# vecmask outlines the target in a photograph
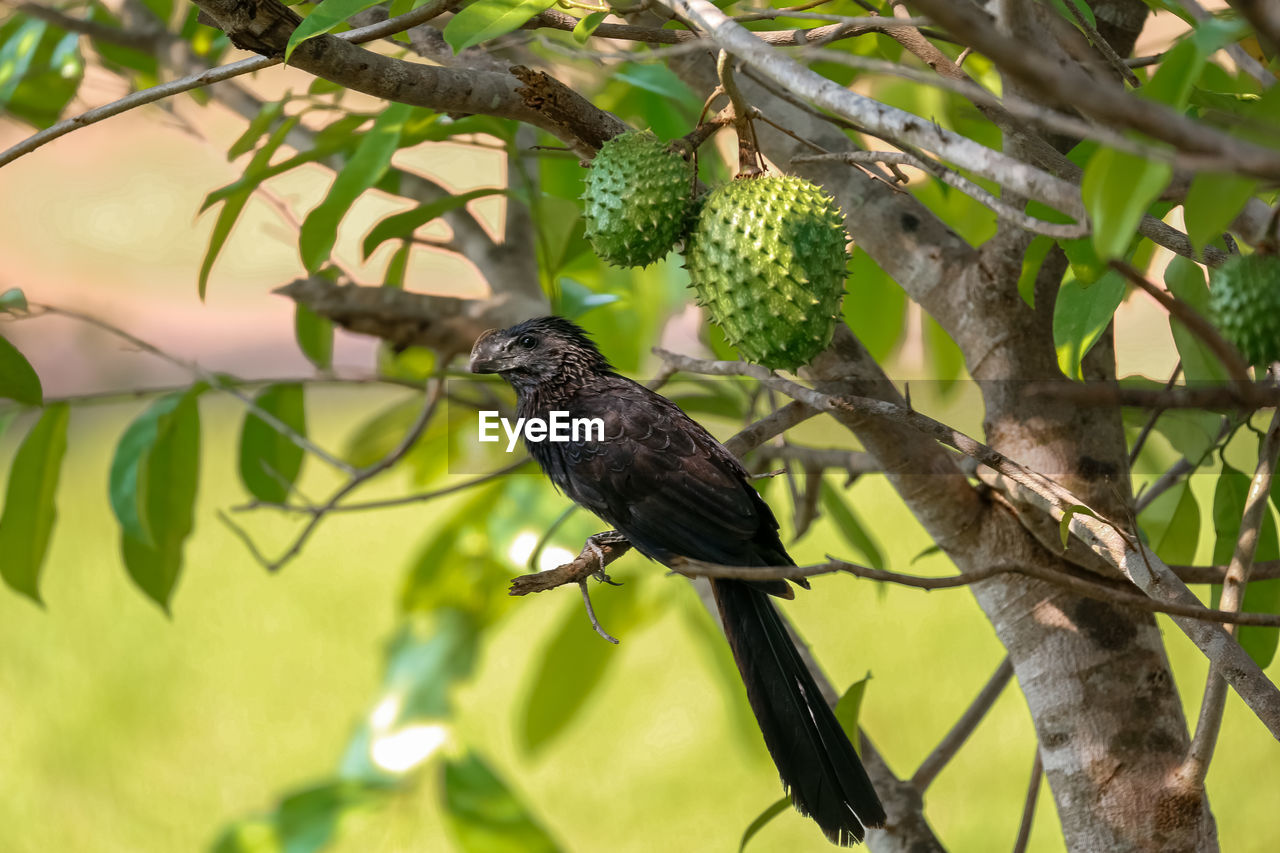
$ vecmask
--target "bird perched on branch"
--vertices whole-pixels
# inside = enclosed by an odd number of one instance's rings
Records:
[[[683,558],[724,565],[765,567],[795,564],[780,541],[777,521],[734,456],[670,400],[617,373],[580,327],[560,317],[545,317],[485,333],[475,342],[470,361],[471,372],[499,374],[517,390],[519,417],[548,419],[553,411],[567,412],[570,418],[602,418],[603,440],[528,442],[528,450],[557,487],[578,504],[598,515],[644,555],[668,566]],[[753,581],[713,579],[711,583],[729,643],[767,747],[796,808],[816,821],[830,841],[848,845],[864,839],[866,827],[883,825],[885,812],[858,757],[791,640],[769,597],[793,598],[789,582],[772,578]]]

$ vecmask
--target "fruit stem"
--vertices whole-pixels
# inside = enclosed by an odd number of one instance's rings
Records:
[[[722,49],[717,57],[717,71],[721,86],[729,97],[732,120],[739,143],[739,166],[737,178],[753,177],[764,173],[763,161],[760,155],[754,128],[751,118],[754,112],[746,101],[737,85],[730,55]]]

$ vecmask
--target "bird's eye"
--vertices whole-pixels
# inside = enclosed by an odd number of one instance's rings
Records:
[[[532,349],[538,344],[538,339],[532,335],[523,335],[517,341],[518,345],[526,349]]]

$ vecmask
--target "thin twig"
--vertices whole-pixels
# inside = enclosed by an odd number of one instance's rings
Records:
[[[970,705],[935,748],[925,759],[910,779],[911,785],[922,795],[950,760],[954,757],[994,704],[1013,676],[1013,667],[1010,659],[1007,655]]]
[[[1206,622],[1231,622],[1235,624],[1280,628],[1280,614],[1224,611],[1195,604],[1156,601],[1138,592],[1130,592],[1113,582],[1075,575],[1031,565],[999,563],[955,575],[939,577],[920,576],[873,568],[831,557],[827,562],[805,566],[775,566],[771,567],[729,566],[684,559],[671,566],[672,570],[688,577],[709,577],[742,580],[797,580],[832,574],[848,574],[856,577],[929,591],[962,588],[1006,574],[1019,574],[1055,585],[1082,596],[1154,613],[1164,613]]]
[[[845,151],[825,154],[801,155],[793,158],[792,163],[834,161],[860,166],[867,163],[880,163],[912,166],[926,172],[942,182],[959,190],[990,209],[1000,218],[1028,231],[1060,239],[1076,239],[1090,233],[1090,225],[1086,222],[1064,224],[1050,222],[1031,216],[998,198],[961,174],[931,159],[908,152],[870,151]]]
[[[1263,64],[1247,52],[1239,42],[1233,42],[1226,45],[1224,49],[1231,59],[1239,68],[1247,73],[1265,89],[1275,84],[1276,79]],[[1196,0],[1181,0],[1181,5],[1198,23],[1202,23],[1214,16]]]
[[[56,123],[0,153],[0,167],[70,132],[145,105],[185,92],[280,64],[283,57],[256,56],[247,59],[203,71],[132,93],[117,100]],[[415,10],[380,23],[334,35],[340,39],[357,45],[407,30],[440,15],[457,0],[434,0]]]
[[[333,507],[327,512],[336,513],[376,510],[427,502],[484,484],[511,473],[531,461],[530,457],[525,457],[511,464],[461,483],[431,491],[412,494],[403,497],[342,504]],[[313,514],[318,507],[294,504],[284,504],[256,501],[231,508],[234,513],[260,509],[273,509],[292,513]]]
[[[1098,556],[1114,567],[1160,606],[1172,605],[1173,621],[1208,659],[1229,664],[1224,670],[1233,687],[1267,729],[1280,738],[1280,690],[1222,627],[1191,615],[1203,615],[1199,601],[1158,556],[1150,553],[1135,535],[1097,513],[1080,512],[1078,507],[1087,505],[1068,490],[1043,475],[1022,466],[992,448],[955,429],[914,410],[882,400],[853,396],[833,397],[777,375],[762,367],[741,362],[706,361],[655,349],[659,356],[684,370],[712,375],[745,375],[823,411],[835,413],[853,413],[907,426],[963,453],[990,469],[1001,490],[1011,492],[1015,503],[1037,509],[1062,524]],[[1149,607],[1151,602],[1138,595],[1132,606]]]
[[[214,389],[234,397],[258,418],[298,447],[345,473],[354,473],[354,467],[324,450],[271,413],[259,407],[252,398],[237,387],[238,380],[229,384],[223,377],[208,370],[195,362],[188,362],[100,318],[71,309],[33,302],[31,306],[39,310],[42,315],[62,316],[82,322],[112,334],[139,349],[187,371]]]
[[[1280,388],[1260,382],[1183,386],[1164,389],[1124,387],[1112,381],[1079,383],[1049,382],[1028,384],[1022,392],[1029,397],[1050,397],[1080,405],[1093,406],[1126,406],[1161,409],[1242,409],[1249,410],[1280,406]]]
[[[1250,577],[1263,521],[1268,513],[1267,506],[1280,448],[1280,410],[1278,408],[1260,445],[1258,462],[1246,499],[1237,540],[1223,583],[1219,606],[1226,612],[1237,612],[1242,607],[1245,588]],[[1195,733],[1185,761],[1179,771],[1180,780],[1192,791],[1201,790],[1213,756],[1224,713],[1227,688],[1220,663],[1213,662],[1210,666]],[[1232,625],[1223,625],[1228,634],[1235,630]]]
[[[338,505],[341,499],[367,481],[391,467],[406,455],[421,436],[429,424],[443,395],[444,383],[443,376],[437,376],[425,397],[424,404],[417,417],[401,440],[391,451],[375,462],[354,472],[348,481],[336,490],[325,503],[314,508],[311,512],[311,517],[290,546],[280,557],[272,561],[263,562],[268,571],[277,571],[299,554],[305,544],[318,527],[323,518]],[[441,364],[448,363],[446,357]]]
[[[1091,43],[1127,84],[1135,88],[1140,86],[1141,82],[1105,38],[1101,35],[1093,24],[1083,14],[1074,2],[1066,2],[1066,6]]]
[[[1147,439],[1153,430],[1164,409],[1156,406],[1150,414],[1148,419],[1136,439],[1130,452],[1129,461],[1129,467],[1132,468],[1136,462]],[[1165,386],[1166,392],[1174,386],[1182,371],[1182,363],[1180,358],[1173,370],[1171,375]]]
[[[1019,826],[1019,830],[1012,853],[1025,853],[1029,843],[1043,772],[1043,760],[1037,742],[1034,760]]]
[[[1249,366],[1235,347],[1223,338],[1220,332],[1192,307],[1150,281],[1139,271],[1123,260],[1112,259],[1109,265],[1131,282],[1150,295],[1171,315],[1179,320],[1211,349],[1227,371],[1233,381],[1247,385],[1253,384],[1248,373]]]

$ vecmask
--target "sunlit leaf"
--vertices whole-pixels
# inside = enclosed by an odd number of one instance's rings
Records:
[[[3,511],[0,515],[0,574],[12,589],[38,602],[41,570],[57,514],[55,500],[62,460],[66,449],[70,407],[65,403],[55,403],[46,408],[18,448],[10,470]]]
[[[1053,331],[1059,366],[1065,375],[1072,379],[1083,380],[1081,364],[1084,357],[1105,331],[1125,295],[1125,281],[1118,273],[1109,272],[1087,288],[1070,276],[1062,284],[1054,306]]]
[[[867,686],[872,677],[869,671],[866,676],[850,685],[840,697],[833,710],[836,718],[851,743],[856,747],[859,743],[858,729],[860,712]]]
[[[299,118],[295,116],[287,119],[272,133],[251,159],[242,177],[232,184],[208,195],[202,207],[201,212],[219,201],[224,202],[214,224],[198,278],[198,295],[202,301],[205,297],[210,273],[234,226],[252,194],[270,172],[269,166],[271,158],[283,143],[288,133],[297,125]]]
[[[398,148],[402,129],[413,108],[406,104],[392,102],[388,105],[361,139],[353,154],[339,172],[323,201],[308,214],[300,228],[299,247],[304,266],[312,274],[327,261],[336,241],[338,225],[357,198],[381,179],[388,171],[392,156]]]
[[[304,41],[329,32],[343,23],[349,18],[358,13],[379,4],[383,0],[321,0],[307,15],[291,34],[287,43],[283,60],[287,64],[294,50]]]
[[[267,503],[285,503],[303,465],[304,452],[301,447],[253,411],[247,411],[240,436],[239,455],[239,471],[242,482],[252,496]],[[303,385],[296,383],[281,383],[264,387],[252,398],[257,408],[273,416],[302,437],[306,435],[306,423]]]
[[[1259,184],[1256,179],[1227,173],[1197,172],[1192,180],[1184,204],[1184,219],[1188,236],[1197,251],[1201,251],[1227,229],[1242,209]]]
[[[556,0],[478,0],[459,11],[448,23],[443,30],[443,36],[456,54],[468,48],[493,39],[517,29],[533,17],[553,6]]]
[[[43,404],[43,392],[40,380],[34,369],[18,349],[3,337],[0,337],[0,398],[11,399],[26,405],[39,406]]]
[[[1096,518],[1096,514],[1087,506],[1080,504],[1072,504],[1064,511],[1059,525],[1062,547],[1064,551],[1068,548],[1070,533],[1070,522],[1075,514],[1081,514]]]
[[[1092,224],[1092,242],[1099,256],[1105,260],[1123,255],[1143,215],[1168,184],[1173,172],[1170,164],[1153,161],[1103,146],[1089,161],[1082,180],[1082,196]]]
[[[607,11],[593,12],[579,20],[572,32],[573,37],[579,44],[583,44],[589,39],[596,29],[604,20],[609,14],[608,10]]]
[[[406,211],[388,216],[375,225],[363,241],[363,255],[366,259],[384,242],[392,239],[412,237],[417,228],[451,211],[466,205],[470,201],[488,196],[506,194],[503,188],[482,188],[468,192],[450,196],[430,203],[420,205]]]
[[[249,152],[255,147],[263,136],[276,121],[283,115],[283,111],[291,95],[287,94],[278,100],[265,103],[254,117],[250,120],[241,136],[228,148],[227,157],[229,161]]]
[[[0,25],[0,112],[40,128],[45,128],[59,119],[62,111],[76,93],[84,73],[84,62],[79,49],[79,34],[63,31],[40,20],[20,14],[10,14],[7,21]]]
[[[447,760],[443,766],[442,792],[445,818],[459,849],[468,853],[552,853],[561,849],[519,799],[475,752],[471,751],[457,760]]]
[[[1165,52],[1155,73],[1149,81],[1137,91],[1140,96],[1181,110],[1186,107],[1193,87],[1205,63],[1206,55],[1194,39],[1183,39]]]

